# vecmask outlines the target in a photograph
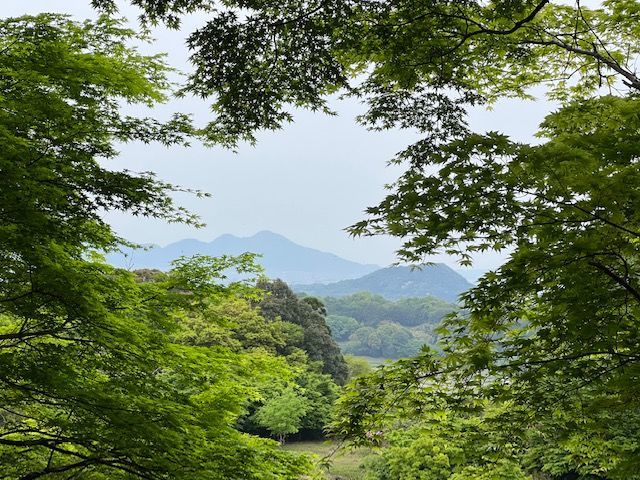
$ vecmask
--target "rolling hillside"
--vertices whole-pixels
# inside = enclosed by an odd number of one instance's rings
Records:
[[[361,292],[368,292],[379,295],[391,300],[402,298],[432,296],[450,302],[456,302],[460,294],[473,286],[466,279],[444,264],[435,264],[419,269],[403,266],[391,267],[380,269],[356,279],[350,279],[328,284],[318,284],[294,285],[294,290],[298,292],[318,296],[343,296]]]

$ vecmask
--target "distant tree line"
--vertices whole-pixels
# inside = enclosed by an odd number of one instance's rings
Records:
[[[445,315],[456,310],[456,306],[433,297],[411,298],[392,301],[366,291],[352,295],[343,297],[327,297],[323,298],[328,314],[326,320],[333,336],[341,345],[343,352],[355,355],[394,359],[416,355],[423,345],[436,345],[438,336],[432,331]]]
[[[411,327],[426,324],[437,324],[446,315],[457,309],[455,305],[431,296],[401,299],[393,301],[385,299],[384,297],[366,292],[361,292],[349,296],[333,297],[324,297],[322,300],[329,315],[340,315],[354,318],[363,325],[376,325],[384,321],[397,323],[404,326]]]

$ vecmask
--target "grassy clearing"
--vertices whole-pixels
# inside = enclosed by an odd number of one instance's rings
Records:
[[[371,451],[365,448],[340,450],[331,457],[326,479],[333,480],[360,480],[364,478],[364,471],[361,467],[363,460]],[[315,455],[319,461],[331,454],[336,448],[336,444],[332,442],[318,441],[306,441],[304,442],[294,442],[283,446],[284,449],[298,452],[307,452]]]
[[[393,362],[395,360],[382,357],[357,356],[356,358],[360,358],[366,360],[370,365],[374,369],[382,365],[385,365]]]
[[[368,362],[370,366],[374,369],[382,365],[386,365],[395,361],[393,359],[389,359],[385,357],[373,357],[361,355],[351,355],[357,359],[362,359]],[[346,342],[337,342],[339,346],[343,349],[343,344]],[[342,350],[342,351],[344,355],[344,350]]]

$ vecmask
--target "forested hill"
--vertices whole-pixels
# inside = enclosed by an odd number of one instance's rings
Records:
[[[434,264],[420,269],[413,269],[403,266],[383,268],[357,279],[346,280],[328,284],[295,285],[294,289],[298,292],[319,296],[342,296],[349,295],[359,292],[370,292],[391,300],[412,297],[432,296],[450,302],[456,302],[459,295],[473,286],[455,271],[443,264]]]
[[[228,234],[223,235],[210,242],[204,242],[192,239],[187,239],[162,247],[154,246],[147,250],[134,250],[128,249],[122,254],[111,254],[107,256],[108,262],[115,266],[130,269],[157,269],[165,271],[169,269],[172,260],[181,256],[191,256],[197,254],[214,256],[227,255],[236,255],[246,252],[258,253],[262,255],[258,262],[265,268],[267,276],[281,279],[289,283],[335,282],[335,281],[360,277],[379,268],[379,266],[362,264],[344,259],[335,255],[299,245],[280,235],[269,231],[262,231],[250,237],[239,237]]]
[[[385,359],[415,356],[425,344],[435,346],[438,338],[433,329],[444,316],[457,310],[456,306],[433,297],[407,298],[391,301],[380,296],[365,292],[347,296],[321,298],[328,314],[326,321],[333,337],[340,345],[344,353]]]

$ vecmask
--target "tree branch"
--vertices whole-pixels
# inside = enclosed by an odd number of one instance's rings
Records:
[[[587,263],[604,273],[627,291],[640,303],[640,292],[634,287],[624,278],[609,268],[605,265],[599,262],[595,261],[591,261]]]

